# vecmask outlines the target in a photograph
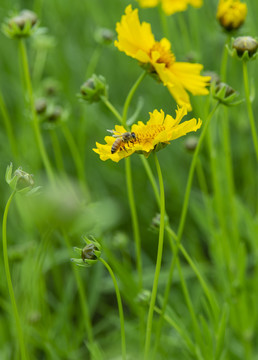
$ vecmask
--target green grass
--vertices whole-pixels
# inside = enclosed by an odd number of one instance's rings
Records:
[[[1,215],[12,192],[3,178],[9,162],[34,176],[35,186],[41,186],[39,193],[31,197],[16,193],[10,205],[7,221],[7,247],[11,278],[23,335],[18,336],[17,323],[9,293],[10,285],[6,280],[3,254],[0,250],[0,359],[102,360],[121,359],[145,359],[152,359],[251,360],[258,359],[257,333],[258,329],[257,301],[258,297],[258,175],[257,158],[249,119],[253,111],[256,130],[258,105],[256,77],[257,59],[246,63],[252,104],[245,101],[234,107],[219,106],[212,117],[197,157],[185,150],[185,142],[190,135],[178,139],[157,154],[143,161],[138,154],[117,163],[101,160],[92,150],[96,142],[102,143],[108,129],[112,129],[119,122],[103,102],[89,104],[78,99],[79,88],[93,73],[104,76],[109,86],[109,101],[126,120],[125,102],[129,92],[143,71],[137,63],[112,45],[97,45],[95,31],[104,27],[115,31],[115,23],[120,20],[128,1],[122,0],[67,1],[63,0],[41,1],[1,0],[0,23],[13,11],[28,8],[38,13],[41,27],[47,28],[46,38],[34,37],[24,40],[33,90],[30,98],[21,55],[22,45],[0,33],[1,54],[0,69],[0,131]],[[201,9],[192,8],[167,18],[168,34],[178,61],[184,61],[190,57],[204,65],[204,69],[220,73],[226,36],[216,20],[217,1],[205,0]],[[129,119],[138,108],[136,120],[146,122],[154,108],[175,116],[176,103],[165,87],[149,76],[145,76],[131,99],[127,115]],[[88,268],[75,266],[70,259],[76,257],[72,247],[84,248],[82,237],[91,235],[102,245],[102,260]],[[246,93],[242,62],[228,55],[225,81],[239,93],[239,99],[245,99]],[[216,101],[209,96],[190,97],[193,110],[186,118],[202,118],[203,126],[196,134],[199,139]],[[55,106],[61,107],[61,121],[55,126],[40,120],[42,116],[35,114],[33,102],[42,96],[47,100],[49,113]],[[157,41],[163,37],[165,28],[157,8],[139,10],[140,20],[150,22]],[[258,33],[256,17],[258,4],[256,0],[247,0],[248,14],[245,22],[237,34],[254,36]],[[163,239],[164,224],[164,244],[160,272],[155,275],[158,241]],[[126,350],[120,327],[122,306],[124,315]],[[158,191],[164,181],[165,211]],[[152,219],[161,211],[161,225],[152,226]],[[114,274],[119,288],[114,287],[114,280],[105,267],[106,262]],[[188,182],[190,169],[195,159],[192,182]],[[47,94],[50,82],[55,88],[55,94]],[[139,302],[139,290],[146,290],[144,299]],[[151,293],[154,283],[157,288],[157,297]],[[26,351],[20,351],[23,337]],[[184,206],[186,218],[181,217]]]

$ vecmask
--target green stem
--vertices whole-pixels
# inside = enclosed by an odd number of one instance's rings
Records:
[[[183,12],[177,14],[178,16],[179,25],[180,29],[180,37],[184,40],[185,50],[186,51],[192,50],[191,49],[191,42],[189,33],[187,25],[185,19],[185,14],[183,14]]]
[[[84,170],[84,166],[78,149],[75,141],[69,129],[66,124],[63,124],[62,128],[63,134],[69,147],[71,153],[75,164],[79,181],[81,185],[81,187],[85,194],[88,200],[90,199],[90,195],[86,180],[85,172]]]
[[[133,188],[132,177],[131,165],[131,161],[129,157],[128,156],[125,160],[127,190],[129,203],[131,214],[133,230],[135,242],[136,252],[136,263],[138,274],[138,281],[139,291],[141,291],[142,287],[142,270],[141,249],[141,242],[139,226],[138,218],[137,214],[135,201]]]
[[[7,134],[13,154],[17,160],[18,157],[18,152],[15,137],[13,131],[12,125],[7,109],[2,95],[0,91],[0,109],[2,113],[3,118]]]
[[[81,304],[81,308],[83,313],[86,329],[89,342],[92,348],[94,341],[92,326],[91,322],[89,309],[88,306],[88,301],[84,287],[84,285],[80,275],[77,268],[73,266],[72,267],[73,271],[77,285],[77,287],[79,292],[79,296]],[[69,239],[64,230],[62,230],[62,234],[65,240],[66,244],[68,250],[71,249],[71,245],[69,241]]]
[[[220,77],[222,82],[225,82],[226,80],[227,65],[228,59],[228,52],[227,45],[229,44],[231,37],[228,37],[228,38],[224,46],[222,58],[221,62]]]
[[[158,284],[159,276],[161,267],[163,248],[164,237],[165,219],[165,197],[163,180],[160,165],[156,153],[154,153],[154,157],[159,181],[160,195],[160,227],[159,232],[158,249],[156,262],[156,266],[154,278],[152,291],[149,310],[147,322],[146,334],[145,347],[144,360],[149,359],[149,353],[151,340],[152,326],[153,314],[156,300]]]
[[[54,153],[56,162],[57,169],[58,169],[60,173],[64,173],[65,171],[62,155],[62,153],[60,145],[57,134],[55,129],[51,129],[50,132],[51,139]]]
[[[169,31],[167,17],[164,12],[162,8],[161,2],[158,7],[159,11],[160,22],[161,22],[163,34],[169,41]]]
[[[30,104],[31,111],[33,124],[33,128],[36,140],[40,153],[41,157],[49,178],[54,185],[55,181],[54,174],[51,165],[46,151],[44,145],[39,126],[37,115],[35,108],[33,91],[31,81],[29,70],[29,66],[28,62],[27,53],[24,41],[21,38],[19,41],[19,47],[21,55],[22,61],[23,70]]]
[[[125,331],[124,316],[123,309],[120,292],[119,289],[116,279],[113,272],[111,268],[106,261],[101,258],[98,259],[104,264],[104,265],[108,271],[113,281],[116,293],[117,300],[119,313],[121,330],[121,339],[122,355],[122,359],[125,360],[126,360],[126,350]]]
[[[27,358],[25,345],[23,333],[17,306],[14,293],[11,277],[9,263],[8,259],[7,240],[7,220],[9,208],[16,191],[14,190],[10,196],[6,204],[6,206],[4,212],[2,227],[3,249],[4,264],[7,282],[10,297],[14,316],[15,317],[16,327],[18,335],[19,349],[20,347],[21,356],[22,360],[26,360]]]
[[[141,74],[136,81],[130,90],[125,101],[123,109],[122,121],[122,125],[126,127],[127,115],[129,107],[130,104],[133,96],[138,87],[146,75],[148,73],[145,71],[141,73]]]
[[[248,79],[247,65],[247,61],[242,61],[243,65],[243,77],[245,90],[245,94],[246,100],[247,110],[249,118],[251,129],[253,141],[254,144],[257,161],[258,161],[258,139],[256,130],[255,121],[253,113],[252,106],[250,98],[249,84]]]
[[[101,95],[101,99],[102,101],[105,105],[113,114],[122,125],[123,123],[123,121],[121,116],[114,106],[112,105],[106,97],[102,96]]]

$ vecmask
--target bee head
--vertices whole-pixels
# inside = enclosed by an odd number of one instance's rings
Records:
[[[133,140],[136,140],[136,136],[134,132],[132,132],[131,135]]]

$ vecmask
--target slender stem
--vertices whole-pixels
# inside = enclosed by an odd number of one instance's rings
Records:
[[[125,101],[123,109],[122,124],[122,125],[126,127],[127,115],[129,107],[130,104],[133,96],[138,87],[146,75],[148,73],[145,71],[141,73],[141,74],[136,81],[130,90]]]
[[[28,94],[29,98],[30,105],[32,117],[33,128],[35,135],[36,140],[40,153],[41,157],[49,178],[54,185],[55,181],[54,174],[44,145],[39,126],[37,115],[35,108],[33,91],[31,81],[29,70],[29,66],[28,62],[27,53],[24,41],[21,38],[19,41],[19,47],[21,55],[22,61],[23,70]]]
[[[219,105],[218,101],[208,116],[203,127],[203,129],[196,148],[193,157],[191,164],[187,182],[186,190],[185,193],[183,206],[180,218],[178,230],[177,235],[177,240],[179,244],[180,244],[184,228],[187,213],[192,183],[196,164],[202,143],[205,136],[211,120]]]
[[[122,302],[120,293],[118,285],[115,277],[113,272],[111,268],[106,261],[101,258],[98,259],[104,264],[104,265],[108,271],[113,281],[116,293],[117,300],[119,313],[121,330],[121,339],[122,355],[122,359],[125,360],[126,360],[126,350],[125,331],[124,316]]]
[[[101,50],[102,48],[98,43],[90,58],[86,71],[86,79],[87,79],[94,73],[101,54]]]
[[[113,114],[122,125],[123,123],[123,121],[121,116],[114,106],[112,105],[106,97],[102,96],[101,95],[101,99],[102,101],[105,105]]]
[[[147,322],[146,335],[145,347],[144,360],[149,359],[149,355],[151,339],[152,327],[153,314],[155,306],[157,292],[159,276],[161,267],[163,248],[164,235],[165,221],[165,197],[163,180],[160,165],[156,153],[154,153],[154,157],[158,176],[159,181],[160,195],[160,227],[159,232],[158,249],[156,262],[156,266],[154,278],[152,291],[149,310]]]
[[[139,226],[138,218],[137,214],[135,201],[133,188],[132,177],[131,165],[131,161],[129,157],[125,158],[126,175],[127,191],[131,214],[133,230],[135,242],[136,252],[136,263],[138,274],[138,281],[139,291],[141,291],[142,287],[142,270],[141,249],[141,242]]]
[[[226,80],[227,65],[228,59],[228,54],[227,45],[229,44],[230,40],[231,37],[228,37],[226,42],[224,46],[222,58],[221,62],[220,77],[222,82],[225,82]]]
[[[91,321],[90,314],[88,306],[88,301],[84,287],[84,285],[80,275],[77,268],[73,266],[72,266],[79,293],[80,300],[81,304],[81,308],[83,313],[86,330],[89,342],[92,347],[94,340],[92,326]],[[68,236],[67,236],[65,231],[63,229],[62,234],[66,243],[67,249],[70,249],[71,247]]]
[[[79,150],[78,151],[77,145],[69,129],[66,124],[63,124],[62,128],[63,134],[69,147],[76,167],[78,178],[80,182],[82,190],[83,190],[88,200],[90,199],[90,193],[87,184],[86,179],[83,162],[82,161]]]
[[[184,40],[185,50],[187,51],[191,50],[191,41],[187,25],[185,19],[185,14],[182,12],[177,14],[178,16],[179,25],[180,29],[180,37]]]
[[[9,208],[16,191],[14,190],[10,196],[7,202],[4,212],[2,227],[3,249],[4,264],[7,282],[10,297],[14,316],[15,317],[16,327],[18,335],[18,339],[21,355],[22,360],[26,360],[27,358],[25,345],[23,333],[22,329],[19,315],[12,283],[9,264],[8,258],[7,241],[7,220]]]
[[[250,97],[249,85],[248,78],[247,65],[247,61],[242,61],[243,65],[243,77],[244,81],[245,93],[247,109],[248,114],[251,128],[252,136],[256,154],[257,162],[258,160],[258,140],[254,117]]]
[[[51,129],[50,132],[51,139],[54,152],[56,163],[57,169],[62,173],[66,172],[65,171],[62,155],[62,153],[60,145],[57,134],[55,129]]]
[[[12,125],[7,109],[2,95],[0,91],[0,108],[6,129],[7,134],[13,154],[17,160],[18,157],[18,152],[15,138],[13,130]]]
[[[169,31],[167,17],[164,12],[162,8],[161,2],[158,7],[159,11],[159,15],[162,27],[163,34],[168,40],[169,38]]]

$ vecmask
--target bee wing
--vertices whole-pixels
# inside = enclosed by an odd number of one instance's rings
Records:
[[[108,130],[107,128],[107,131],[111,133],[114,138],[119,138],[123,137],[123,133],[118,132],[113,130]]]

